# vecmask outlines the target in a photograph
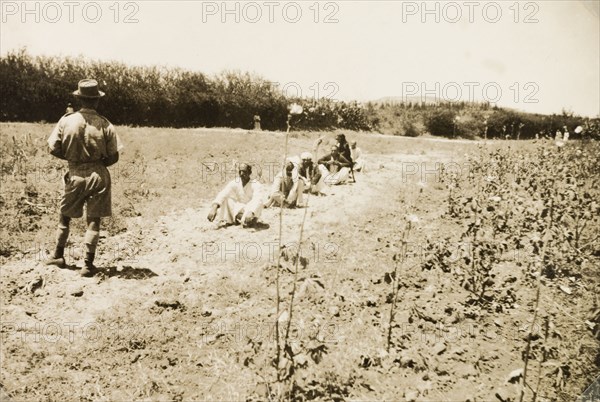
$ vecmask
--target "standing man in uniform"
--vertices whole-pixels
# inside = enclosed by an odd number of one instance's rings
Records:
[[[60,215],[57,232],[56,247],[53,257],[46,263],[61,267],[65,266],[64,250],[68,239],[71,218],[81,218],[83,214],[83,207],[86,206],[87,228],[84,239],[86,252],[85,257],[85,264],[80,274],[85,277],[93,276],[97,271],[93,263],[99,238],[100,222],[102,217],[112,216],[111,201],[111,178],[107,167],[117,163],[122,145],[113,125],[96,111],[99,101],[105,94],[99,90],[97,81],[92,79],[79,80],[77,91],[72,92],[83,106],[79,111],[65,115],[60,119],[48,140],[50,152],[53,156],[68,161],[68,172],[64,177],[64,192],[61,200]]]

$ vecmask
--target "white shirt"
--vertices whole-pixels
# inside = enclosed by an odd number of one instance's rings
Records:
[[[361,158],[362,154],[362,150],[358,147],[354,148],[351,148],[351,157],[353,162]]]
[[[236,202],[244,204],[253,203],[259,203],[261,195],[261,184],[255,180],[251,180],[244,186],[242,186],[242,180],[238,177],[227,184],[223,190],[218,193],[213,203],[217,203],[220,207],[226,199],[231,199]]]

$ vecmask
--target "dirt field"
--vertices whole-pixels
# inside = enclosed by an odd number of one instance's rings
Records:
[[[92,279],[80,277],[77,271],[82,263],[83,224],[72,225],[67,270],[44,266],[43,261],[52,250],[62,164],[45,153],[44,142],[53,125],[1,124],[0,129],[3,150],[2,211],[0,392],[11,400],[93,401],[270,400],[385,400],[430,401],[517,401],[520,389],[528,339],[532,339],[525,400],[533,400],[533,390],[538,390],[537,401],[576,400],[600,373],[600,358],[595,320],[600,286],[597,255],[587,258],[578,273],[542,280],[537,321],[531,326],[537,291],[527,267],[531,256],[509,246],[492,269],[489,304],[473,303],[457,269],[425,269],[429,245],[449,239],[451,245],[469,222],[448,215],[448,191],[435,167],[461,164],[471,155],[507,147],[534,148],[540,144],[454,142],[390,137],[358,133],[347,134],[367,153],[367,171],[356,175],[356,183],[328,188],[326,197],[310,197],[308,209],[283,210],[281,241],[291,257],[297,248],[300,226],[306,212],[300,268],[295,280],[293,259],[280,261],[280,316],[276,312],[279,209],[264,210],[261,229],[220,228],[205,220],[213,196],[232,176],[234,162],[251,161],[256,178],[268,184],[281,165],[284,133],[252,133],[234,130],[177,130],[119,127],[126,148],[118,165],[112,168],[115,216],[104,224],[97,264],[103,272]],[[279,369],[291,378],[277,382],[275,321],[283,332],[290,321],[289,342],[293,359],[279,360]],[[318,133],[291,133],[289,151],[293,156],[311,147]],[[325,144],[333,142],[336,133],[325,133]],[[389,334],[391,305],[396,309]],[[287,312],[294,292],[292,318]]]

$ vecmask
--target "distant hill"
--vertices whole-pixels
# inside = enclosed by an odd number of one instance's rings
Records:
[[[434,97],[426,96],[423,97],[419,96],[389,96],[383,97],[378,99],[370,102],[377,104],[390,104],[413,103],[417,103],[434,104],[441,100]]]

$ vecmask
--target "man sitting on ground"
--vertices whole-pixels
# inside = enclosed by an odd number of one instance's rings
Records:
[[[336,137],[338,152],[347,160],[350,162],[350,172],[349,177],[351,177],[353,182],[355,182],[354,171],[354,163],[351,149],[350,145],[347,141],[344,134],[338,134]]]
[[[239,177],[229,182],[221,192],[219,192],[212,204],[211,209],[207,217],[210,222],[214,221],[218,211],[219,222],[223,222],[227,225],[237,224],[241,224],[245,227],[250,227],[255,225],[260,217],[263,206],[261,199],[261,186],[258,181],[250,179],[252,171],[250,164],[243,163],[239,167],[238,171]]]
[[[322,193],[323,181],[324,177],[319,170],[317,166],[313,162],[313,155],[309,152],[303,152],[301,155],[301,164],[298,171],[300,179],[304,182],[305,187],[305,191],[318,195]]]
[[[365,162],[361,148],[357,148],[357,142],[352,140],[351,145],[351,153],[352,160],[354,164],[354,171],[360,172],[360,171],[364,170],[365,164]]]
[[[285,166],[283,172],[277,174],[274,180],[269,197],[264,206],[267,208],[274,204],[280,207],[283,203],[284,207],[294,208],[302,205],[303,199],[304,181],[296,177],[295,181],[293,177],[294,165],[291,161],[288,161]]]
[[[342,184],[348,180],[352,165],[345,157],[341,155],[336,144],[331,149],[331,153],[318,160],[318,167],[321,173],[325,178],[325,183],[332,185]]]
[[[336,137],[336,145],[341,155],[349,161],[352,162],[351,150],[350,145],[347,141],[344,134],[338,134]]]

